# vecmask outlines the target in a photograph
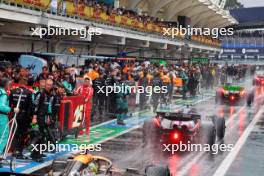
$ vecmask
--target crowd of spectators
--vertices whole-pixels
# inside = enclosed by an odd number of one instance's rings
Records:
[[[165,20],[155,17],[151,16],[146,13],[137,12],[137,11],[120,7],[117,8],[112,5],[102,3],[95,0],[60,0],[55,2],[51,1],[50,4],[43,3],[32,3],[31,1],[23,2],[18,1],[17,3],[21,3],[21,5],[26,6],[37,8],[50,11],[52,13],[59,14],[65,16],[76,16],[80,18],[98,21],[121,27],[125,27],[134,30],[162,35],[164,34],[163,28],[178,28],[177,22],[163,21]],[[207,36],[195,35],[191,36],[185,36],[179,33],[177,37],[186,39],[213,46],[220,47],[221,43],[220,40]],[[118,20],[114,18],[119,16]],[[88,6],[91,9],[87,9]]]
[[[21,75],[28,78],[28,86],[33,89],[39,87],[39,81],[42,80],[53,79],[55,89],[61,88],[60,91],[65,95],[73,95],[78,86],[83,83],[83,78],[89,78],[89,79],[94,90],[94,99],[95,99],[93,108],[94,110],[98,108],[98,113],[107,112],[111,111],[112,107],[106,102],[109,102],[109,96],[103,95],[97,95],[99,86],[101,87],[111,85],[120,82],[135,86],[141,84],[144,77],[146,77],[147,85],[151,86],[153,78],[158,74],[162,81],[162,85],[166,84],[168,87],[170,98],[171,99],[174,93],[173,90],[178,86],[182,87],[183,98],[186,98],[186,94],[189,92],[191,96],[196,96],[197,93],[200,93],[201,88],[212,89],[213,87],[231,80],[238,80],[244,77],[249,67],[245,65],[233,66],[220,66],[216,64],[189,64],[183,63],[163,65],[161,64],[153,64],[148,61],[144,61],[138,62],[134,61],[106,60],[107,61],[92,60],[85,66],[77,67],[73,65],[70,67],[66,67],[61,64],[54,61],[50,62],[48,67],[43,67],[41,74],[34,78],[26,68],[22,68],[18,66],[8,67],[0,70],[0,78],[9,78],[13,83],[17,84]],[[136,95],[131,94],[127,96],[130,97],[129,102],[132,108],[138,104],[146,104],[144,103],[140,103],[140,100],[136,100]],[[177,80],[181,78],[182,82],[178,85]],[[103,100],[98,102],[98,96]],[[111,105],[115,101],[111,99]],[[93,115],[97,112],[92,111]]]

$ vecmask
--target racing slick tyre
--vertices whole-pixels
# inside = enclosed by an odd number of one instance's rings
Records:
[[[222,96],[218,94],[220,93],[216,93],[215,102],[215,104],[219,105],[217,104],[222,105],[223,103],[221,97]]]
[[[56,175],[64,170],[68,162],[68,158],[66,157],[58,157],[60,158],[56,158],[52,163],[51,168],[47,175],[49,176],[53,176]]]
[[[254,100],[254,94],[252,90],[251,94],[250,92],[247,98],[247,107],[251,107],[252,104]]]
[[[217,118],[216,121],[216,134],[218,139],[220,140],[224,138],[225,134],[225,127],[226,129],[225,123],[225,119],[223,118]]]
[[[214,144],[215,144],[216,138],[216,130],[214,125],[212,124],[211,123],[208,127],[207,132],[207,136],[206,134],[207,139],[207,143],[205,144],[209,144],[210,148],[211,151]]]
[[[148,166],[150,167],[146,168],[146,172],[145,170],[146,176],[170,176],[170,172],[168,167],[160,166]]]
[[[151,145],[159,142],[158,138],[159,139],[158,137],[159,131],[158,127],[155,125],[154,120],[155,119],[150,119],[152,120],[146,120],[143,125],[143,144],[144,146]]]

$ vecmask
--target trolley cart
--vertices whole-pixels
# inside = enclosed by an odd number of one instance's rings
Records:
[[[7,160],[7,156],[12,144],[13,139],[17,129],[17,113],[15,113],[14,117],[11,119],[5,128],[2,135],[1,140],[2,141],[5,134],[6,132],[7,134],[8,127],[11,126],[8,138],[7,144],[5,148],[4,153],[1,159],[0,163],[3,164],[9,164],[11,172],[14,172],[16,168],[16,158],[12,156],[10,161]],[[19,108],[23,91],[23,89],[20,89],[21,92],[20,93],[17,105],[16,104],[16,108]]]

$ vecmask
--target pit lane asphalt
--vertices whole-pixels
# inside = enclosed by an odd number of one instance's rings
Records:
[[[136,168],[143,171],[146,166],[152,163],[164,164],[168,164],[174,176],[180,176],[184,175],[193,176],[213,176],[219,167],[230,152],[220,152],[217,154],[213,155],[206,152],[193,152],[179,153],[172,155],[169,157],[160,156],[159,154],[148,151],[142,147],[142,127],[139,128],[114,139],[108,141],[102,144],[102,152],[96,154],[102,155],[112,159],[115,167],[123,169],[130,168]],[[206,116],[216,114],[216,115],[225,117],[226,121],[226,133],[224,141],[221,141],[225,144],[231,144],[235,145],[248,127],[257,114],[260,106],[256,106],[249,108],[242,106],[223,106],[214,105],[214,98],[195,105],[195,107],[202,116],[202,123],[204,122]],[[258,126],[261,126],[262,132],[258,131],[258,135],[253,131],[251,134],[249,139],[243,147],[238,156],[236,156],[234,161],[226,174],[226,175],[231,176],[241,175],[248,176],[259,176],[259,174],[263,175],[263,156],[258,159],[256,165],[254,161],[259,154],[256,152],[263,153],[263,149],[261,148],[264,136],[263,123],[258,122]],[[250,87],[250,80],[247,80],[245,84]],[[260,130],[260,127],[254,127]]]
[[[169,164],[174,176],[179,176],[183,175],[194,176],[212,176],[216,171],[230,152],[219,152],[218,154],[214,155],[204,152],[188,152],[175,154],[169,157],[165,157],[151,151],[149,151],[142,147],[142,126],[136,129],[120,136],[102,143],[102,151],[95,154],[107,157],[113,161],[115,167],[121,169],[132,168],[136,168],[143,171],[146,166],[152,163]],[[249,109],[244,106],[234,106],[234,107],[214,105],[214,98],[198,103],[195,107],[202,116],[202,123],[206,120],[205,116],[216,114],[219,116],[224,116],[226,120],[226,134],[224,142],[226,144],[233,144],[235,145],[249,125],[257,112],[256,108]],[[256,140],[250,139],[254,142],[248,140],[246,144],[242,149],[240,153],[236,158],[236,163],[233,162],[227,173],[228,176],[237,175],[242,175],[242,173],[251,173],[252,176],[258,176],[257,172],[244,172],[243,169],[249,171],[247,167],[241,169],[241,166],[249,166],[247,161],[246,163],[246,158],[256,153],[250,149],[258,149],[259,152],[264,152],[259,148],[260,142]],[[253,162],[251,165],[252,166],[251,170],[255,169]],[[263,140],[263,131],[261,134]],[[241,160],[243,157],[243,163]],[[263,169],[260,169],[263,173]],[[243,174],[246,176],[249,174]]]

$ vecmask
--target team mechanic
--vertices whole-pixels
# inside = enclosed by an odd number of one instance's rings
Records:
[[[54,117],[53,115],[56,111],[57,106],[56,105],[56,92],[53,91],[53,82],[51,79],[47,79],[46,82],[45,87],[38,97],[39,99],[35,102],[39,102],[36,105],[34,113],[32,122],[38,124],[41,137],[41,139],[38,144],[45,144],[49,141],[55,144],[56,142],[50,132],[50,127],[54,121]],[[32,151],[32,158],[37,161],[42,161],[43,154],[38,153],[40,150],[36,150]]]
[[[11,91],[10,94],[10,107],[16,107],[18,103],[19,98],[21,95],[21,100],[19,106],[20,111],[17,115],[17,130],[16,130],[12,144],[13,156],[20,159],[25,159],[25,158],[22,153],[23,152],[24,140],[25,139],[27,134],[27,130],[29,129],[31,121],[33,105],[32,100],[32,92],[26,88],[27,82],[27,78],[23,77],[22,76],[19,80],[19,86]],[[11,113],[12,117],[13,117],[14,113]]]
[[[84,98],[85,96],[85,109],[84,107],[85,115],[85,119],[86,131],[86,135],[89,135],[90,119],[90,115],[92,104],[92,99],[94,91],[93,90],[92,86],[92,82],[90,78],[89,77],[85,77],[84,80],[84,84],[80,86],[76,89],[75,93],[83,96]],[[81,132],[82,134],[82,131]]]

